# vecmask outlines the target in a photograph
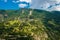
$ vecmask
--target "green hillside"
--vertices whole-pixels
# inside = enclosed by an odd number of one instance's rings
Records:
[[[31,9],[20,9],[18,10],[0,10],[0,39],[11,40],[60,40],[60,12],[58,11],[51,11],[51,12],[43,10]]]

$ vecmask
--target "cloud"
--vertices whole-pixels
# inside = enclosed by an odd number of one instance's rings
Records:
[[[48,7],[48,10],[52,11],[56,10],[54,11],[60,11],[60,1],[58,0],[53,0],[53,3],[49,5],[51,6]]]
[[[31,0],[20,0],[20,4],[18,4],[20,8],[29,8],[31,3]]]
[[[60,0],[32,0],[32,6],[29,8],[37,9],[41,9],[48,10],[52,9],[50,10],[59,10],[60,8],[59,4],[60,6]]]
[[[60,11],[60,6],[58,6],[57,5],[56,10]]]
[[[16,0],[18,1],[12,1],[13,3],[17,3],[21,1]]]
[[[20,0],[20,2],[24,2],[31,3],[31,0]]]
[[[54,11],[52,10],[59,11],[60,11],[60,5],[56,6],[54,6],[49,9],[49,10]]]
[[[0,0],[0,2],[7,2],[7,0]]]
[[[45,4],[42,4],[43,9],[47,9],[50,5],[47,1]]]
[[[27,4],[19,4],[19,7],[23,8],[27,6]]]
[[[15,1],[13,0],[12,2],[17,4],[18,3],[19,8],[28,8],[30,6],[31,2],[31,0],[19,0]]]
[[[12,2],[14,3],[23,2],[31,3],[33,1],[29,0],[16,0],[18,1],[13,0]]]
[[[6,2],[7,2],[7,0],[3,0]]]

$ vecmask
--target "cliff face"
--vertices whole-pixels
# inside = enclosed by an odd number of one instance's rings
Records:
[[[18,10],[0,10],[0,18],[1,16],[0,21],[1,19],[0,24],[0,38],[3,38],[8,40],[9,38],[11,40],[11,37],[13,40],[13,38],[17,40],[26,40],[24,39],[29,40],[60,40],[60,12],[56,11],[49,12],[47,11],[42,10],[30,9],[22,9]],[[7,35],[7,36],[6,37],[6,35]],[[10,35],[10,36],[9,37],[9,35]],[[26,36],[27,36],[27,37],[26,38]]]

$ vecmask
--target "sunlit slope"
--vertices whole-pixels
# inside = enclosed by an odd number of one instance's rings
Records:
[[[30,9],[21,9],[19,10],[1,10],[0,13],[0,21],[1,19],[0,24],[0,34],[1,36],[0,37],[3,38],[4,38],[8,40],[10,38],[15,38],[14,37],[17,39],[15,40],[26,40],[24,39],[29,40],[60,40],[60,12],[56,11],[49,12],[47,11],[42,10]],[[24,38],[24,37],[21,38],[21,36],[26,36],[28,36]],[[12,37],[10,36],[7,35],[12,35]],[[20,35],[18,36],[15,35]],[[8,36],[5,36],[6,35]],[[11,40],[12,39],[10,39],[10,40]],[[8,38],[8,39],[7,39],[7,38]]]

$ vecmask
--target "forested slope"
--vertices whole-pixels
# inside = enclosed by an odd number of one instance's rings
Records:
[[[17,10],[0,10],[0,37],[1,39],[12,40],[60,40],[60,12],[58,11],[50,11],[52,12],[42,10],[32,9],[21,9]]]

